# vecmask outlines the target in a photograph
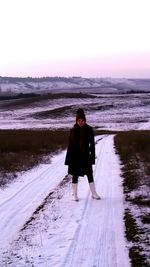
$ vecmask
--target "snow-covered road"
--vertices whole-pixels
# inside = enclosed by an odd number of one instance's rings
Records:
[[[74,266],[99,267],[97,266],[106,267],[122,267],[129,266],[129,260],[125,246],[123,220],[123,196],[120,177],[119,174],[120,172],[118,159],[114,152],[113,143],[113,136],[108,137],[103,139],[102,143],[97,146],[97,162],[94,170],[94,174],[97,190],[103,199],[100,201],[92,200],[89,193],[85,199],[85,204],[81,220],[76,230],[72,243],[69,248],[62,266]]]
[[[1,191],[0,200],[0,231],[1,239],[0,244],[3,266],[8,266],[7,263],[12,267],[30,267],[28,266],[55,267],[126,267],[130,266],[126,241],[124,237],[124,229],[123,214],[124,210],[123,203],[123,193],[121,184],[119,159],[114,150],[113,136],[107,136],[103,138],[99,137],[96,147],[97,160],[94,169],[94,176],[97,189],[102,199],[98,201],[91,198],[86,178],[80,178],[79,183],[79,202],[71,201],[70,184],[62,189],[62,197],[54,199],[53,202],[45,207],[44,216],[37,218],[38,223],[34,222],[30,227],[20,235],[19,231],[35,210],[49,193],[54,189],[65,176],[67,169],[64,165],[64,161],[65,151],[55,157],[50,165],[42,167],[29,173],[24,177],[23,182],[17,182],[4,191]],[[18,241],[16,246],[15,240],[19,235],[30,236],[30,245],[25,242]],[[46,218],[46,232],[42,228],[45,223],[44,218]],[[51,218],[53,213],[55,213],[55,219]],[[38,232],[40,237],[38,239]]]
[[[24,224],[30,217],[36,209],[42,202],[45,198],[60,182],[64,177],[66,173],[66,169],[64,165],[64,158],[65,152],[63,152],[53,159],[52,164],[48,165],[45,164],[33,169],[34,170],[26,172],[20,179],[20,180],[9,186],[4,190],[0,189],[0,237],[1,235],[0,244],[0,249],[6,248],[9,243],[14,239],[17,233],[21,228]],[[61,172],[57,170],[62,166]]]

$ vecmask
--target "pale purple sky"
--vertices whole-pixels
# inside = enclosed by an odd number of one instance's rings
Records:
[[[150,6],[150,0],[50,0],[0,0],[0,76],[63,76],[103,77],[121,77],[150,78],[150,37],[149,32],[150,18],[149,14]]]

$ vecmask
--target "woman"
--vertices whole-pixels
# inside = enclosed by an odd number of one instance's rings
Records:
[[[73,200],[78,201],[77,188],[78,181],[78,177],[81,176],[87,175],[88,180],[93,199],[100,199],[99,195],[96,193],[93,175],[92,165],[96,164],[95,163],[95,150],[94,135],[92,127],[90,126],[86,123],[86,118],[83,109],[82,110],[81,108],[77,110],[76,118],[76,122],[74,126],[70,131],[70,134],[68,147],[65,161],[65,165],[68,165],[68,173],[72,175]]]

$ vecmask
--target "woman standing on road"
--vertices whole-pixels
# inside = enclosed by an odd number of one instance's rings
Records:
[[[86,118],[83,109],[79,108],[77,111],[76,116],[76,122],[74,126],[70,131],[70,134],[68,147],[65,161],[65,165],[68,165],[68,174],[72,174],[72,184],[73,196],[73,200],[78,201],[77,187],[78,183],[78,177],[86,175],[88,179],[89,184],[92,195],[92,198],[96,199],[100,199],[100,197],[97,193],[95,189],[95,182],[94,184],[92,165],[96,164],[95,163],[95,150],[94,135],[92,127],[90,126],[86,123]]]

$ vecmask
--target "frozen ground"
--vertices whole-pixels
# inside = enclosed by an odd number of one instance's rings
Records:
[[[58,99],[51,99],[43,100],[36,102],[34,98],[32,103],[31,99],[28,103],[23,103],[22,100],[18,100],[0,101],[0,129],[29,128],[66,128],[71,127],[75,120],[75,115],[77,107],[83,107],[87,115],[87,120],[93,127],[97,127],[101,129],[116,130],[150,129],[150,95],[147,93],[143,94],[124,94],[120,95],[110,94],[105,95],[99,94],[94,94],[94,98],[91,97],[87,98],[66,98],[58,97]]]
[[[123,205],[124,201],[121,183],[120,170],[120,163],[118,157],[114,151],[113,136],[97,137],[96,152],[97,158],[94,170],[94,174],[97,190],[102,199],[98,201],[91,198],[86,178],[81,178],[79,182],[79,202],[75,202],[71,200],[71,183],[70,179],[62,181],[68,171],[64,163],[65,151],[54,157],[51,164],[41,166],[27,173],[17,181],[4,190],[0,191],[0,250],[1,266],[20,267],[40,266],[43,267],[70,267],[74,266],[93,267],[126,267],[130,266],[126,241],[124,237],[124,226],[123,217],[124,207]]]
[[[24,174],[15,182],[10,185],[4,190],[0,190],[0,266],[5,267],[48,267],[52,266],[61,267],[65,266],[69,267],[73,266],[94,267],[122,267],[130,266],[128,255],[127,245],[124,236],[124,224],[123,220],[124,204],[121,182],[119,161],[113,147],[113,136],[108,136],[99,141],[96,146],[97,159],[94,172],[97,189],[102,198],[99,202],[91,199],[86,178],[81,178],[79,185],[79,193],[80,199],[79,203],[71,202],[71,180],[67,178],[63,180],[68,170],[64,165],[65,151],[53,158],[52,164],[46,165],[42,165]],[[85,109],[87,116],[87,122],[92,125],[101,129],[116,130],[143,129],[150,129],[150,94],[109,95],[101,95],[95,94],[95,98],[63,98],[44,100],[40,102],[31,102],[27,105],[23,105],[18,101],[0,101],[0,129],[25,128],[70,128],[74,122],[75,114],[76,110],[79,106]]]

